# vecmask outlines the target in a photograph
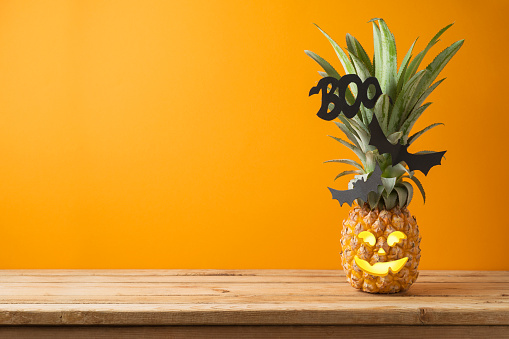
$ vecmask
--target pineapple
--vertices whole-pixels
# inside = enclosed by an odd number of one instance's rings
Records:
[[[420,257],[420,251],[419,244],[421,239],[419,235],[419,229],[415,220],[406,207],[401,208],[397,206],[389,210],[376,208],[372,210],[366,202],[362,207],[358,206],[352,208],[347,219],[343,223],[341,242],[342,249],[341,256],[341,261],[349,282],[354,287],[370,293],[393,293],[406,290],[416,281],[418,274],[418,268]],[[371,273],[369,265],[363,270],[361,259],[373,267],[378,263],[386,264],[392,262],[401,262],[401,267],[395,267],[389,272],[388,267],[382,267],[380,273],[386,275],[378,275]],[[388,239],[390,235],[398,231],[407,236],[401,242],[388,244]],[[358,237],[363,231],[373,235],[376,240],[373,246],[364,241],[366,237]]]
[[[349,120],[342,112],[335,123],[349,141],[335,137],[331,137],[355,153],[359,160],[337,159],[326,161],[350,165],[357,169],[340,172],[335,179],[347,175],[355,175],[348,185],[350,190],[357,180],[366,180],[373,173],[377,164],[382,171],[381,182],[377,190],[369,193],[366,202],[358,198],[343,223],[341,241],[341,261],[348,280],[353,287],[369,293],[394,293],[407,290],[417,279],[420,256],[420,235],[416,221],[408,209],[413,196],[413,184],[419,189],[425,203],[425,193],[422,184],[404,161],[394,165],[390,154],[380,154],[376,147],[369,144],[371,135],[368,126],[375,115],[388,141],[394,144],[410,145],[423,134],[442,123],[434,123],[410,136],[410,132],[416,121],[431,103],[423,103],[431,93],[444,79],[435,81],[440,72],[463,44],[463,40],[457,41],[437,55],[425,69],[418,71],[421,62],[431,47],[437,43],[439,38],[452,24],[445,27],[434,36],[425,48],[412,59],[415,40],[397,69],[396,41],[383,19],[371,19],[374,39],[374,56],[372,62],[358,40],[349,34],[346,35],[348,56],[338,44],[317,26],[333,46],[346,74],[357,74],[363,81],[374,76],[379,82],[383,93],[371,110],[362,105],[355,116]],[[304,51],[323,68],[324,72],[319,72],[320,76],[340,79],[342,75],[329,63],[312,51]],[[344,96],[348,104],[352,105],[357,95],[357,88],[351,85]],[[368,96],[373,97],[373,89],[368,89]],[[420,151],[422,155],[431,151]]]

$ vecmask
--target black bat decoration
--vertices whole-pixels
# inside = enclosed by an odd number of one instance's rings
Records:
[[[393,166],[402,161],[406,163],[411,171],[417,170],[421,171],[424,175],[427,175],[430,169],[434,166],[441,164],[441,160],[446,151],[430,153],[428,154],[414,154],[407,152],[408,145],[402,145],[398,143],[394,145],[389,142],[383,132],[375,115],[373,113],[373,117],[369,127],[371,135],[369,144],[375,146],[378,150],[380,154],[389,153],[392,157],[392,162]]]
[[[371,174],[369,178],[365,181],[361,179],[354,183],[352,189],[346,190],[336,190],[329,187],[328,188],[332,194],[332,198],[339,201],[341,207],[343,203],[347,203],[351,207],[355,199],[361,199],[367,202],[369,192],[376,191],[378,190],[378,186],[382,184],[381,178],[382,172],[377,162],[375,169]]]

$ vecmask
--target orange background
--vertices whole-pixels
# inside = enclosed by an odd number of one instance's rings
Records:
[[[369,18],[383,17],[396,37],[400,62],[415,37],[419,36],[418,52],[440,28],[455,21],[420,67],[453,42],[465,37],[465,44],[441,74],[448,78],[430,97],[434,103],[416,126],[415,131],[436,121],[447,125],[426,133],[411,149],[449,150],[442,166],[433,169],[427,177],[420,175],[429,199],[424,206],[417,192],[410,208],[417,218],[423,236],[421,269],[509,269],[508,251],[509,223],[505,213],[509,190],[507,146],[508,51],[509,31],[505,22],[509,6],[506,1],[428,1],[425,7],[409,5],[408,1],[335,2],[271,1],[1,1],[0,11],[0,268],[273,268],[340,269],[340,226],[350,207],[332,200],[326,186],[345,190],[348,179],[332,180],[346,166],[321,162],[353,155],[326,135],[340,135],[335,125],[315,117],[321,99],[306,95],[319,78],[319,66],[304,54],[304,48],[318,53],[343,72],[330,44],[311,23],[316,22],[343,46],[346,32],[356,36],[372,56],[372,31]]]

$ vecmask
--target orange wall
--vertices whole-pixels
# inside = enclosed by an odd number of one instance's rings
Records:
[[[411,206],[423,233],[421,269],[509,269],[508,253],[509,221],[505,213],[509,191],[507,145],[508,49],[509,31],[505,22],[509,6],[506,1],[429,1],[425,6],[412,8],[408,1],[372,2],[359,6],[355,1],[1,1],[0,10],[0,268],[274,268],[339,269],[341,221],[349,210],[332,200],[326,186],[344,189],[348,179],[332,182],[342,165],[321,162],[350,154],[326,135],[339,134],[334,124],[316,118],[320,98],[306,95],[318,78],[319,67],[303,53],[304,48],[317,52],[340,69],[332,48],[312,23],[316,22],[343,45],[347,31],[357,37],[372,54],[372,33],[369,18],[383,17],[396,37],[400,59],[417,35],[419,51],[442,26],[456,22],[430,54],[435,55],[451,43],[464,37],[467,41],[442,74],[448,78],[431,97],[433,103],[416,128],[438,121],[447,124],[424,135],[413,149],[448,150],[446,161],[422,178],[429,199],[425,205],[417,194]]]

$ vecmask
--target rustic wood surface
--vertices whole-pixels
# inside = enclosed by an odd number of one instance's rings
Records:
[[[156,339],[191,339],[202,338],[233,339],[267,339],[271,338],[286,339],[332,338],[361,339],[369,339],[406,338],[410,339],[433,338],[458,339],[477,338],[496,339],[509,337],[509,328],[505,326],[372,326],[299,326],[291,325],[289,326],[123,326],[119,327],[107,326],[28,326],[0,327],[0,338],[17,339],[29,338],[38,339],[110,339],[114,338],[127,339],[151,338]]]
[[[78,338],[90,336],[93,330],[104,334],[116,331],[129,338],[128,333],[149,334],[154,338],[170,334],[174,337],[191,337],[203,330],[215,337],[235,337],[240,332],[253,338],[272,336],[287,337],[339,337],[343,336],[376,338],[382,327],[393,333],[400,331],[408,335],[439,336],[448,328],[449,337],[466,338],[486,330],[497,337],[509,336],[509,272],[455,271],[422,271],[417,282],[406,292],[393,295],[372,295],[355,290],[346,282],[343,272],[327,270],[0,270],[0,337],[33,337],[54,336],[52,325],[60,325],[60,333]]]

